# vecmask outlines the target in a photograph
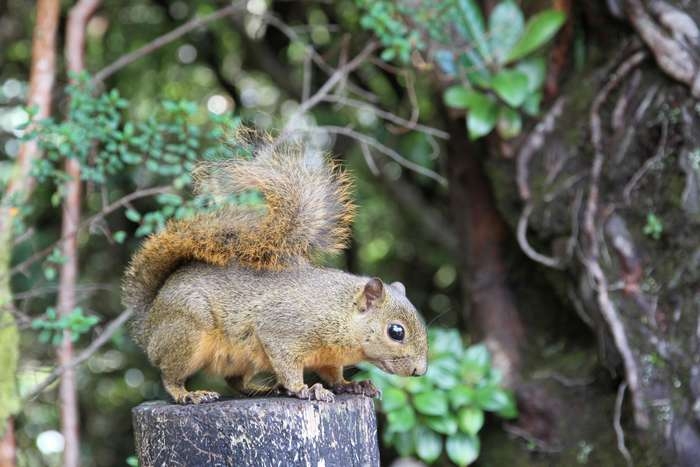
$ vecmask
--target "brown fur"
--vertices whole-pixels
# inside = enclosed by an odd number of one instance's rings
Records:
[[[378,280],[311,266],[315,256],[344,248],[355,207],[351,204],[348,177],[329,161],[314,165],[305,160],[301,146],[272,147],[268,144],[251,159],[228,160],[198,169],[198,188],[216,196],[240,193],[253,187],[265,196],[265,208],[227,207],[189,219],[170,223],[164,231],[149,238],[134,257],[126,273],[123,290],[123,302],[137,311],[130,329],[137,343],[143,347],[152,363],[161,369],[165,387],[177,402],[200,403],[219,397],[208,391],[189,392],[183,387],[188,377],[201,369],[226,378],[229,383],[246,391],[260,389],[251,382],[260,373],[273,373],[279,385],[293,395],[330,400],[333,395],[318,385],[308,389],[303,382],[304,368],[316,371],[329,385],[349,387],[342,374],[342,367],[367,360],[394,374],[423,374],[426,368],[427,342],[424,322],[406,297],[402,284],[385,285]],[[400,323],[406,330],[406,339],[401,344],[387,337],[387,329],[390,323]]]

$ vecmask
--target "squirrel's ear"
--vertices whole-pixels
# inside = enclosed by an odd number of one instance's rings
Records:
[[[363,290],[361,304],[361,311],[366,311],[369,309],[384,297],[384,284],[380,279],[376,278],[371,278],[366,284]]]
[[[403,283],[402,283],[398,281],[391,283],[390,285],[398,290],[401,294],[405,296],[406,294],[406,289]]]

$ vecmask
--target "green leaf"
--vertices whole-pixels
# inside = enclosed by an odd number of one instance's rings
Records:
[[[380,58],[384,61],[389,62],[395,58],[396,56],[396,50],[391,48],[386,48],[388,49],[383,50],[381,54],[380,53]]]
[[[471,362],[485,369],[490,365],[490,354],[487,348],[484,344],[476,344],[467,348],[464,357],[464,361]]]
[[[478,457],[480,449],[479,439],[477,437],[467,434],[459,433],[448,436],[445,447],[448,456],[451,461],[460,466],[465,466],[475,461]]]
[[[446,89],[443,95],[443,99],[446,105],[453,108],[462,109],[466,109],[470,107],[473,102],[472,98],[475,92],[460,85],[453,85]]]
[[[535,92],[527,97],[522,106],[522,110],[528,115],[533,116],[537,116],[540,111],[540,104],[543,96],[541,92]]]
[[[448,396],[451,404],[454,409],[456,409],[465,405],[468,405],[473,403],[475,399],[475,392],[474,388],[468,386],[460,385],[450,390]]]
[[[492,52],[498,63],[503,63],[511,50],[523,33],[524,27],[524,17],[522,12],[518,5],[512,0],[506,0],[494,7],[489,18],[489,24],[490,46]]]
[[[447,354],[453,357],[460,358],[463,352],[463,344],[461,336],[457,329],[452,329],[430,328],[428,331],[430,346],[429,348],[431,356],[438,356],[443,354]]]
[[[392,430],[398,433],[402,433],[412,429],[415,426],[416,420],[415,412],[411,406],[406,405],[396,410],[392,411],[387,414],[387,419]]]
[[[47,330],[44,330],[40,332],[39,337],[39,341],[43,343],[48,343],[51,339],[51,331]]]
[[[458,426],[461,431],[467,434],[476,435],[482,427],[484,423],[484,413],[481,409],[473,407],[463,407],[458,413]]]
[[[427,377],[420,377],[416,378],[410,378],[405,381],[404,389],[409,393],[414,394],[430,390],[433,387]]]
[[[436,432],[444,434],[449,435],[456,433],[458,428],[457,420],[453,416],[449,415],[443,416],[429,416],[425,417],[424,422],[429,428]]]
[[[500,417],[508,419],[513,419],[518,417],[518,412],[517,405],[513,397],[509,397],[509,403],[505,407],[501,409],[496,412]]]
[[[532,57],[518,62],[514,68],[527,76],[528,80],[528,84],[527,88],[530,94],[540,90],[544,82],[546,74],[546,60],[542,57]]]
[[[127,236],[127,233],[124,231],[116,231],[112,236],[112,237],[115,242],[120,244],[123,243]]]
[[[505,139],[509,139],[519,135],[522,129],[522,119],[519,113],[515,110],[506,106],[501,106],[497,124],[497,130],[500,136]]]
[[[496,124],[498,113],[498,108],[497,104],[491,97],[478,93],[474,92],[473,102],[470,106],[467,121],[467,125],[470,139],[475,140],[491,132]]]
[[[476,396],[476,402],[482,409],[490,411],[499,411],[506,408],[511,404],[515,404],[512,400],[512,396],[502,388],[494,386],[487,386],[477,389]]]
[[[477,49],[482,57],[488,60],[490,54],[486,37],[484,23],[483,15],[478,3],[474,0],[456,0],[456,5],[460,14],[458,18],[462,34],[467,41],[475,43]]]
[[[494,76],[492,83],[492,87],[496,94],[512,107],[519,107],[524,101],[528,95],[528,77],[522,72],[515,70],[503,70]]]
[[[133,208],[130,208],[126,210],[125,214],[126,218],[132,221],[133,222],[139,222],[141,219],[141,214]]]
[[[184,203],[182,197],[174,193],[165,193],[158,195],[157,200],[160,203],[166,205],[180,205]]]
[[[55,279],[57,275],[56,269],[52,267],[45,267],[43,270],[46,280],[51,281]]]
[[[442,436],[423,426],[417,426],[414,432],[414,443],[417,456],[422,460],[428,464],[431,464],[439,458],[443,448]]]
[[[486,375],[490,366],[490,355],[488,349],[482,344],[478,344],[469,347],[466,351],[460,366],[460,377],[465,383],[475,384],[482,380]]]
[[[395,410],[405,406],[408,400],[406,394],[400,389],[393,387],[389,387],[383,391],[382,396],[381,402],[382,410],[387,413]]]
[[[438,416],[447,414],[448,410],[448,403],[447,398],[444,392],[436,390],[435,391],[420,393],[414,397],[414,405],[417,411],[425,415],[434,415]]]
[[[528,20],[523,34],[518,42],[513,47],[507,57],[507,62],[511,62],[522,58],[543,45],[551,39],[558,31],[564,23],[566,19],[566,15],[562,12],[550,9],[541,12],[533,16]]]
[[[393,440],[393,444],[400,456],[405,457],[411,456],[415,450],[414,439],[414,435],[412,431],[408,431],[404,432],[398,432],[394,434]]]
[[[126,464],[131,467],[138,467],[139,464],[136,456],[132,455],[133,456],[129,456],[126,460]]]
[[[449,356],[444,356],[438,359],[433,359],[428,366],[426,377],[431,383],[441,389],[448,390],[459,384],[459,364],[455,359]]]

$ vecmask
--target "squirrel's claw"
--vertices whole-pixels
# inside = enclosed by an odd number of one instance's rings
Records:
[[[287,395],[301,399],[314,400],[326,402],[333,402],[335,397],[334,393],[323,387],[321,383],[316,383],[310,387],[303,385],[301,389],[294,391],[286,390]]]
[[[370,380],[364,380],[362,381],[355,381],[342,383],[334,386],[333,391],[337,394],[357,394],[372,397],[378,397],[381,393]]]
[[[200,390],[188,392],[184,395],[181,398],[178,402],[181,404],[197,404],[215,402],[220,398],[220,394],[216,392],[212,391],[207,391]]]

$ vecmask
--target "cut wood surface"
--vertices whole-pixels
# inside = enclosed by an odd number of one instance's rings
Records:
[[[137,453],[141,467],[169,466],[301,466],[326,467],[379,466],[376,419],[373,400],[369,397],[341,395],[332,403],[301,400],[283,397],[232,399],[201,405],[175,405],[160,401],[141,404],[132,410]]]

